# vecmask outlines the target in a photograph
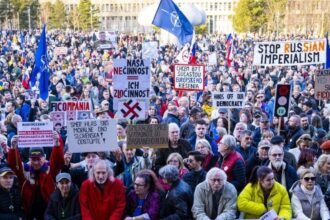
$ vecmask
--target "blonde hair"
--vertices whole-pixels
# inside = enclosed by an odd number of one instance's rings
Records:
[[[321,170],[325,163],[330,162],[330,156],[325,154],[322,154],[318,159],[316,163],[316,164],[315,168],[317,173],[321,173]]]
[[[182,156],[178,153],[171,153],[168,157],[166,163],[168,164],[170,160],[172,160],[174,157],[178,159],[179,161],[179,169],[183,168],[184,166],[183,160]]]

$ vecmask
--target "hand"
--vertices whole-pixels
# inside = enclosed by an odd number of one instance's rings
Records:
[[[14,135],[11,140],[11,147],[13,148],[17,148],[18,139],[18,135]]]
[[[121,161],[122,157],[122,152],[120,148],[118,147],[117,147],[114,152],[114,154],[116,161]]]
[[[55,130],[53,133],[54,146],[59,146],[59,135]]]
[[[68,152],[67,151],[64,155],[64,162],[67,167],[69,165],[72,158],[72,153]]]

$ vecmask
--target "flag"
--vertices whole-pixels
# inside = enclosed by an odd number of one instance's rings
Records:
[[[171,0],[161,0],[157,10],[154,18],[152,24],[169,32],[176,36],[181,44],[183,45],[189,42],[191,42],[193,34],[193,27],[192,25],[186,17],[179,9],[177,5]]]
[[[196,41],[192,46],[191,54],[189,60],[189,64],[195,64],[197,63],[196,52],[196,48],[197,46]]]
[[[46,32],[46,25],[44,25],[43,28],[35,55],[35,65],[30,77],[31,85],[32,86],[34,86],[36,82],[37,74],[40,73],[39,83],[40,97],[45,101],[48,97],[48,89],[49,79],[48,60],[47,53]]]
[[[231,63],[233,59],[233,52],[232,54],[233,50],[232,52],[233,48],[233,39],[231,34],[229,34],[226,41],[226,50],[227,54],[226,56],[227,66],[230,67],[231,67]]]
[[[326,36],[326,60],[325,69],[329,69],[330,67],[330,47],[328,37],[328,33],[327,31],[325,38]]]
[[[23,31],[21,31],[20,34],[20,40],[21,48],[23,49],[25,46],[25,41],[24,43],[25,39],[25,36]]]
[[[181,50],[175,59],[176,60],[177,60],[179,64],[188,64],[189,60],[189,50],[188,45],[184,45],[186,46],[183,46]]]

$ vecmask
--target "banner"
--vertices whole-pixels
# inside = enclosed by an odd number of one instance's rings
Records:
[[[55,47],[54,51],[54,55],[58,56],[59,55],[67,55],[68,51],[68,48],[66,47]]]
[[[133,109],[138,107],[142,105],[146,105],[149,101],[150,89],[150,60],[142,60],[138,59],[134,60],[119,59],[115,59],[113,66],[113,77],[114,99],[114,104],[115,110],[119,110],[118,107],[124,105],[128,108],[128,111],[132,111]],[[140,111],[137,118],[144,119],[145,117],[145,112]],[[139,104],[134,104],[134,108],[130,105],[134,102]]]
[[[116,48],[117,46],[117,40],[118,36],[117,36],[116,32],[110,31],[99,31],[101,32],[96,32],[94,33],[97,39],[94,44],[94,47],[100,49],[107,49]]]
[[[283,66],[302,65],[317,64],[321,64],[326,62],[326,39],[318,39],[316,40],[311,40],[276,42],[255,42],[254,52],[253,65],[270,66]]]
[[[204,78],[205,66],[203,65],[189,65],[179,64],[174,66],[174,88],[177,90],[198,91],[203,91],[205,83],[204,82],[205,76]]]
[[[98,152],[111,151],[117,148],[117,134],[116,127],[117,121],[112,119],[110,120],[93,120],[75,121],[71,121],[67,122],[67,135],[69,151],[73,153],[84,152]]]
[[[212,92],[213,107],[217,109],[220,108],[228,108],[226,109],[235,108],[243,108],[244,106],[245,93],[243,92],[214,92],[213,94]]]
[[[168,124],[136,124],[132,125],[128,125],[127,130],[127,147],[130,148],[139,148],[143,147],[156,148],[168,148]]]
[[[92,109],[91,103],[88,101],[59,101],[55,102],[52,102],[51,105],[51,111],[91,111]]]
[[[158,55],[158,42],[156,41],[152,41],[148,42],[143,42],[142,45],[142,57],[143,59],[147,59],[151,60],[153,59],[157,59]]]
[[[316,71],[315,80],[315,95],[316,99],[321,100],[326,100],[330,99],[330,70],[328,69],[326,70],[321,70],[317,72]]]
[[[17,126],[18,134],[19,138],[18,141],[18,147],[20,148],[41,147],[52,147],[54,146],[53,135],[53,122],[19,122]]]

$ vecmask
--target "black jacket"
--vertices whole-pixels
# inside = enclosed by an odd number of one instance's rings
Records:
[[[79,201],[79,191],[77,187],[73,184],[72,183],[70,190],[69,195],[67,198],[63,198],[59,189],[58,188],[51,194],[47,209],[46,209],[44,217],[45,220],[80,220],[81,218],[80,208]]]
[[[190,186],[182,180],[178,180],[178,181],[173,183],[171,189],[167,192],[166,196],[162,201],[160,211],[159,219],[166,220],[187,220],[191,218],[191,211],[193,199],[193,195]]]
[[[14,183],[14,186],[8,191],[1,187],[0,188],[0,219],[3,220],[17,220],[20,218],[24,219],[23,216],[23,212],[21,200],[21,196],[20,191],[18,186]]]
[[[187,173],[183,175],[183,180],[188,184],[189,184],[192,190],[192,192],[194,192],[197,185],[205,180],[206,176],[206,171],[204,169],[200,169],[202,170],[195,172],[197,171],[190,171]]]

